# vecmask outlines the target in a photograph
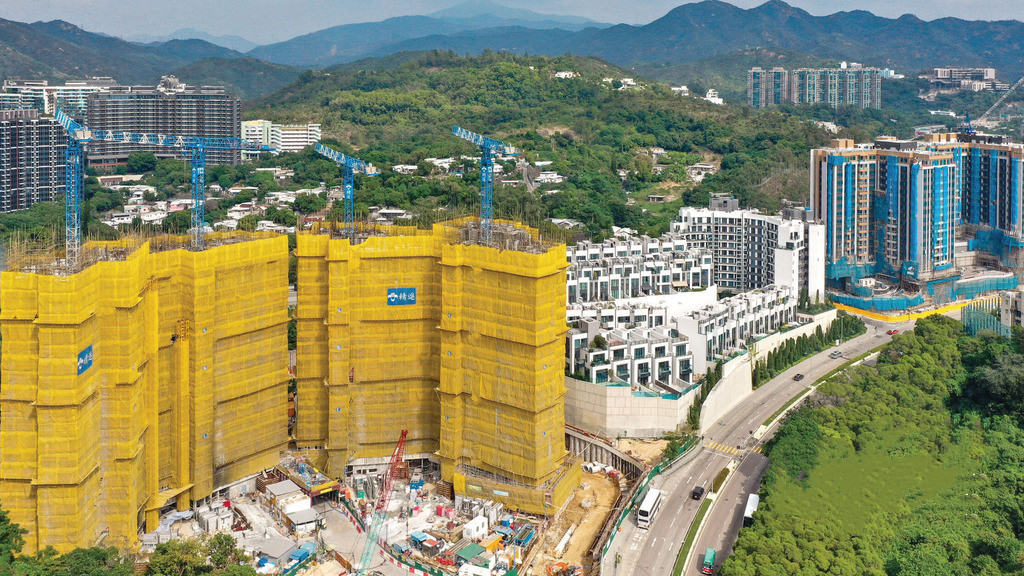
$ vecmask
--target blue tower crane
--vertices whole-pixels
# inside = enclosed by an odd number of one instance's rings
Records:
[[[485,246],[491,246],[493,216],[493,157],[495,153],[500,154],[514,155],[517,153],[514,147],[498,140],[483,136],[457,126],[452,126],[452,134],[479,146],[481,153],[481,209],[480,222],[482,242]]]
[[[55,118],[68,132],[69,142],[66,158],[67,187],[66,196],[67,236],[67,258],[72,265],[76,262],[81,243],[81,211],[83,160],[83,145],[91,141],[117,142],[177,148],[182,150],[190,162],[191,170],[191,190],[193,199],[192,222],[192,242],[194,250],[202,250],[204,246],[205,206],[205,163],[207,150],[270,151],[271,147],[235,138],[203,137],[137,133],[89,129],[76,122],[59,109],[55,112]]]
[[[354,173],[358,172],[371,176],[379,175],[379,171],[370,164],[327,147],[317,142],[313,148],[316,152],[336,163],[344,171],[344,234],[350,241],[354,241]]]

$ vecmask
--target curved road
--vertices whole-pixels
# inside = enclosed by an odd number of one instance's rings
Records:
[[[699,485],[709,488],[715,476],[733,460],[737,460],[739,468],[709,511],[709,517],[698,539],[695,553],[683,574],[698,575],[704,548],[712,547],[719,551],[717,560],[720,564],[731,548],[741,523],[747,495],[758,488],[769,461],[760,454],[761,444],[768,436],[758,439],[753,436],[764,421],[796,394],[848,360],[891,339],[886,333],[890,328],[911,329],[914,323],[890,324],[865,319],[867,333],[841,344],[842,357],[832,359],[828,355],[837,348],[830,348],[797,364],[761,386],[705,433],[703,450],[690,461],[655,479],[651,486],[669,492],[650,530],[637,529],[633,514],[623,524],[602,564],[601,574],[612,576],[670,576],[679,549],[701,503],[689,498],[692,487]],[[799,381],[793,379],[799,372],[806,377]]]

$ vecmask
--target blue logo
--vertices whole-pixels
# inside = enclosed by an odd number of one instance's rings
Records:
[[[89,369],[93,364],[94,357],[92,344],[78,354],[77,361],[77,374],[81,375]]]
[[[387,305],[390,306],[413,305],[417,303],[417,288],[413,287],[414,288],[390,288],[387,292]]]

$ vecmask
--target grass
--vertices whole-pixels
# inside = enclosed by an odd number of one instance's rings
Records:
[[[686,558],[693,544],[702,521],[707,512],[710,507],[712,501],[706,498],[701,505],[690,527],[678,553],[672,572],[672,576],[679,576],[684,571],[685,567]]]

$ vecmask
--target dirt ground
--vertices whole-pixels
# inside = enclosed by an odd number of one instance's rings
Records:
[[[662,460],[662,453],[669,442],[663,439],[653,440],[629,439],[624,438],[617,441],[617,448],[621,451],[633,456],[645,462],[650,465],[654,465],[658,463]]]
[[[618,482],[603,474],[594,474],[583,472],[580,486],[576,489],[573,500],[568,506],[556,525],[547,531],[549,535],[539,559],[534,565],[538,567],[533,574],[546,574],[546,568],[549,564],[560,561],[570,565],[577,564],[587,566],[590,562],[584,560],[600,533],[619,494]],[[562,557],[558,558],[553,557],[555,547],[572,524],[576,524],[576,528]]]

